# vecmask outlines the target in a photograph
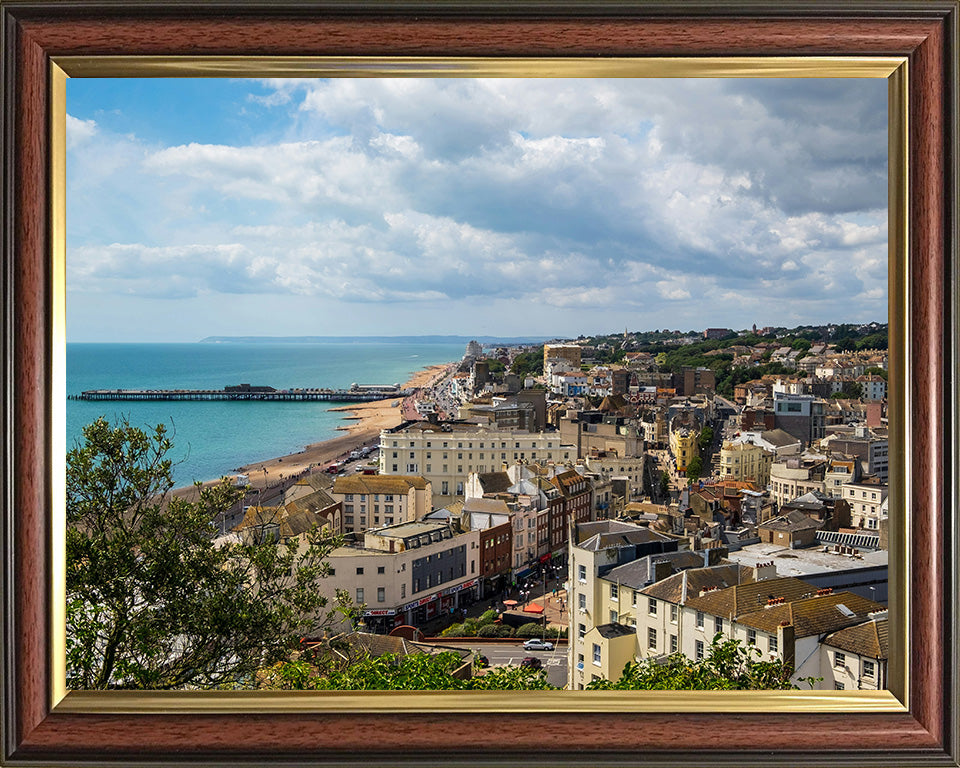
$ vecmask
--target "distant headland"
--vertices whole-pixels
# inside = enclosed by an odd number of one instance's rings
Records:
[[[454,343],[465,344],[470,341],[476,341],[482,344],[496,344],[509,345],[541,343],[552,338],[547,336],[511,337],[443,335],[420,335],[418,336],[211,336],[201,339],[199,343],[393,343],[402,344],[421,343],[425,344],[442,343]]]

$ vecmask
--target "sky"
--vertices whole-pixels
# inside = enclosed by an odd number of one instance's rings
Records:
[[[887,321],[887,85],[883,79],[437,79],[344,77],[324,80],[70,79],[67,83],[67,329],[69,342],[189,342],[213,335],[303,336],[436,334],[567,337],[624,331]]]

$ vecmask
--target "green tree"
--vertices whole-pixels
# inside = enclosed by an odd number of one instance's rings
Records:
[[[115,428],[102,418],[84,428],[82,442],[67,454],[66,596],[67,600],[67,685],[75,689],[119,688],[170,689],[252,685],[255,672],[266,664],[288,657],[303,634],[331,624],[339,611],[350,612],[344,593],[331,602],[320,593],[320,582],[330,570],[323,560],[339,540],[314,528],[299,551],[296,541],[280,542],[263,527],[254,538],[260,543],[214,544],[212,521],[243,494],[226,482],[199,490],[196,502],[168,495],[173,485],[169,453],[171,443],[162,424],[148,434],[123,420]]]
[[[686,470],[686,477],[692,481],[698,480],[702,473],[703,469],[703,464],[702,460],[699,456],[695,456],[688,464]]]
[[[698,439],[698,446],[702,452],[706,452],[711,447],[714,437],[714,432],[712,428],[707,425],[701,432]]]
[[[666,470],[662,470],[659,479],[659,491],[661,497],[668,497],[670,490],[670,475]]]
[[[617,682],[603,679],[589,683],[586,690],[795,690],[799,687],[791,682],[792,666],[780,660],[760,661],[760,650],[752,645],[745,645],[734,639],[723,639],[719,633],[714,638],[707,655],[701,661],[692,661],[681,654],[673,654],[665,660],[646,659],[640,662],[628,662]],[[815,680],[808,678],[802,681],[812,688]]]

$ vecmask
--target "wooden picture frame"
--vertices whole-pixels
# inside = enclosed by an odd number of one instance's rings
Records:
[[[3,555],[3,761],[9,765],[195,763],[232,765],[271,762],[326,765],[440,764],[447,765],[958,765],[957,512],[958,508],[957,313],[957,2],[759,2],[717,8],[708,3],[475,3],[227,2],[0,0],[2,32],[3,274]],[[903,491],[911,518],[902,543],[910,564],[905,634],[913,653],[902,660],[905,706],[842,708],[851,699],[818,693],[834,705],[788,712],[773,698],[740,693],[739,704],[712,699],[693,706],[665,693],[660,707],[640,713],[627,699],[584,697],[582,711],[525,705],[507,710],[483,698],[465,714],[454,695],[423,698],[354,696],[336,711],[315,712],[260,694],[234,698],[228,711],[206,697],[108,693],[112,700],[62,696],[51,670],[58,650],[52,585],[61,563],[49,544],[57,507],[56,471],[63,446],[52,430],[61,384],[55,329],[62,324],[50,254],[62,232],[63,204],[49,178],[62,140],[49,118],[62,81],[57,62],[72,57],[271,57],[303,55],[337,57],[747,57],[904,57],[907,98],[905,199],[907,267],[890,293],[901,292],[906,305],[903,344],[902,428],[911,430]]]

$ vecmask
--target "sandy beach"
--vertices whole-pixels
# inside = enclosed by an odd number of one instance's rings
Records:
[[[313,469],[325,467],[333,462],[347,457],[352,450],[364,445],[377,446],[381,430],[398,426],[403,420],[403,397],[386,400],[340,406],[330,410],[345,413],[344,420],[349,423],[336,428],[346,434],[328,440],[308,445],[301,451],[283,456],[257,461],[238,468],[237,472],[248,475],[252,488],[265,488],[273,486],[293,476],[301,475]],[[447,371],[451,364],[441,364],[427,367],[418,371],[402,386],[406,389],[427,387],[431,385]],[[195,492],[193,486],[172,491],[177,495],[185,496]]]

